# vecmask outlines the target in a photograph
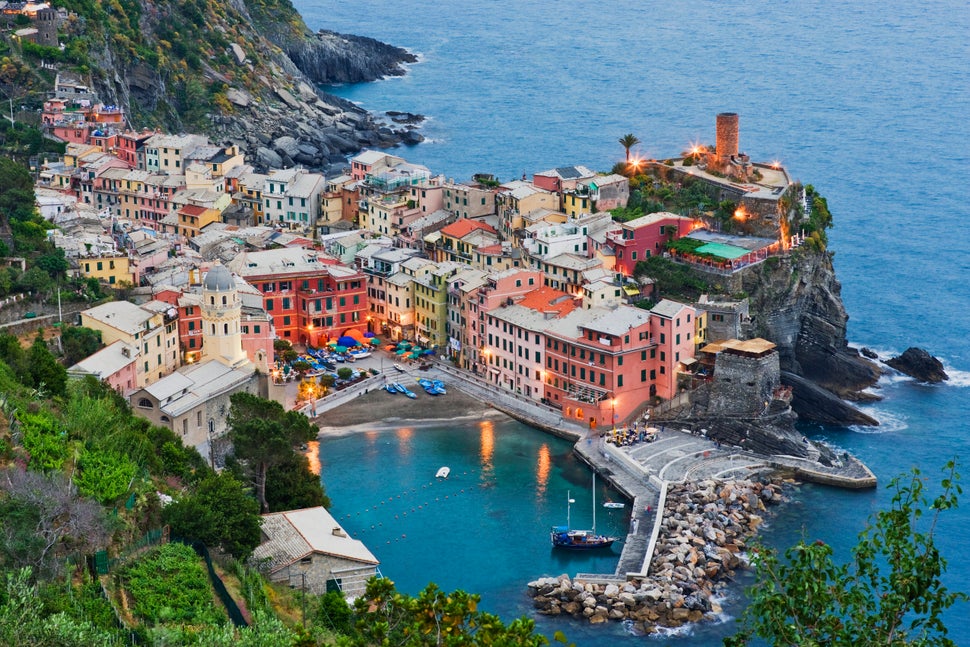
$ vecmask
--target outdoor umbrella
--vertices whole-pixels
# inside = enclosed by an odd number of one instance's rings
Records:
[[[371,338],[375,337],[375,333],[368,331],[364,333],[364,337],[367,338]]]
[[[395,354],[398,355],[403,355],[406,351],[403,349],[398,349]]]
[[[381,344],[381,340],[380,339],[376,337],[372,337],[369,341],[371,345],[377,345]]]
[[[343,353],[347,351],[347,347],[343,345],[338,345],[334,347],[335,352],[339,353]]]
[[[358,344],[357,340],[353,337],[344,335],[337,340],[338,346],[352,347]]]

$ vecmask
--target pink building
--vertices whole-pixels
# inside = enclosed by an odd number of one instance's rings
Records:
[[[127,394],[138,387],[136,366],[137,350],[122,341],[118,340],[69,368],[68,373],[73,376],[80,377],[91,375],[106,383],[121,394]]]
[[[501,272],[489,274],[486,278],[485,284],[480,288],[476,296],[468,300],[464,334],[467,363],[466,367],[480,373],[484,368],[485,359],[481,351],[485,348],[485,333],[486,313],[504,303],[514,302],[525,294],[543,286],[543,274],[536,270],[512,268]]]
[[[481,352],[485,363],[485,376],[488,381],[500,387],[535,400],[545,399],[543,357],[547,346],[545,331],[551,320],[565,316],[576,308],[576,300],[569,294],[546,287],[539,287],[519,298],[516,303],[499,305],[485,313],[485,349]]]
[[[632,276],[637,262],[662,253],[666,242],[677,239],[689,233],[700,226],[700,223],[692,219],[667,212],[661,212],[646,215],[624,223],[617,223],[616,228],[606,234],[607,242],[614,247],[616,258],[616,270],[627,276]]]
[[[651,381],[655,387],[650,394],[666,399],[673,397],[677,391],[677,369],[680,363],[694,357],[696,320],[698,314],[694,308],[677,302],[663,299],[651,310],[651,334],[656,344],[656,365],[651,367]],[[656,375],[652,373],[655,369]]]

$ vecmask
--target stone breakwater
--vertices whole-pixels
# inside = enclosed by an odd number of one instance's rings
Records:
[[[668,490],[660,531],[648,575],[623,582],[584,581],[564,575],[539,579],[528,584],[528,591],[538,612],[547,615],[566,615],[596,624],[611,620],[632,621],[634,632],[647,634],[659,627],[675,627],[713,617],[720,609],[713,597],[744,563],[743,556],[748,540],[755,534],[763,519],[767,506],[783,501],[782,484],[776,481],[705,481],[673,485]]]

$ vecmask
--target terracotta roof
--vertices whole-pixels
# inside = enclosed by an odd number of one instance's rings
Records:
[[[462,219],[445,227],[440,230],[442,234],[455,238],[462,238],[473,231],[482,230],[496,234],[498,233],[494,228],[487,224],[476,220],[468,219]]]
[[[203,214],[208,209],[199,206],[190,204],[186,204],[179,209],[179,213],[191,216],[199,216]]]
[[[547,286],[543,286],[527,293],[516,304],[528,308],[545,312],[555,311],[559,316],[570,313],[576,307],[576,303],[572,296],[565,292]]]

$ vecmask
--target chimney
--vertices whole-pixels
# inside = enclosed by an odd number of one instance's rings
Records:
[[[340,526],[335,526],[332,531],[333,536],[342,537],[346,537],[347,535],[346,534]]]

